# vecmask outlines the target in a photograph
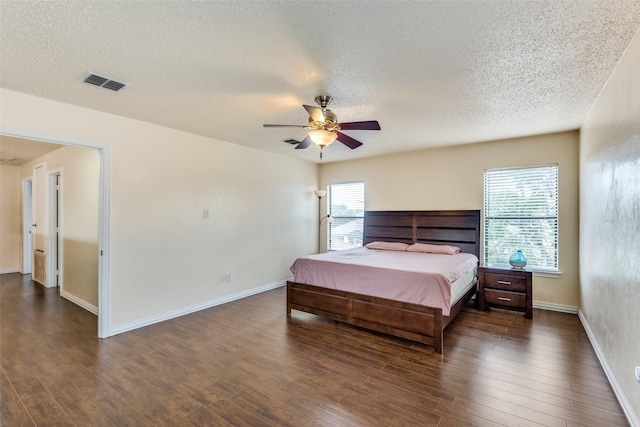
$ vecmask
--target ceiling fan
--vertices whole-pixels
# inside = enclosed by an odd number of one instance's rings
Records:
[[[315,98],[315,102],[321,107],[317,107],[306,105],[302,105],[309,114],[308,125],[294,125],[264,124],[263,127],[291,127],[309,129],[309,133],[307,137],[301,141],[290,139],[284,141],[291,144],[296,144],[296,149],[306,149],[312,141],[321,148],[320,157],[322,160],[322,149],[337,140],[353,150],[363,144],[361,142],[339,131],[342,130],[381,130],[379,123],[375,120],[369,121],[347,122],[339,123],[337,117],[331,110],[327,109],[333,98],[327,95],[320,95]]]

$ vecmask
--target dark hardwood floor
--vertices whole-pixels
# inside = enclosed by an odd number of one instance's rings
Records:
[[[1,373],[0,381],[1,426],[397,426],[624,426],[628,424],[583,329],[576,315],[534,310],[534,320],[525,320],[522,314],[500,311],[480,312],[468,306],[446,329],[444,356],[423,345],[330,322],[295,310],[290,321],[285,316],[285,288],[278,289],[103,340],[96,338],[97,317],[59,297],[56,289],[45,289],[18,274],[0,275]]]

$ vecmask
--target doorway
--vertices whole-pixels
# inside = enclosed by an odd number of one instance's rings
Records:
[[[100,157],[99,172],[98,207],[98,247],[99,251],[98,268],[98,329],[97,334],[99,338],[105,338],[111,336],[110,325],[111,301],[109,265],[110,261],[110,243],[109,234],[110,220],[109,216],[110,196],[110,145],[89,141],[79,140],[75,138],[13,128],[0,125],[0,134],[13,137],[55,144],[97,149]],[[27,178],[23,184],[23,200],[31,200],[31,196],[27,199],[24,193],[30,190],[32,195],[34,194],[35,177],[30,182]],[[23,223],[28,231],[23,231],[23,235],[28,235],[31,228],[26,225],[38,224],[34,221],[33,208],[30,221]],[[23,270],[33,272],[34,265],[23,264]],[[26,207],[23,211],[23,219],[28,216]],[[31,248],[29,258],[34,253],[35,245]]]
[[[48,288],[47,273],[47,250],[46,246],[48,230],[47,199],[47,180],[46,163],[40,163],[33,167],[32,207],[33,211],[31,228],[33,240],[33,248],[32,255],[33,259],[32,270],[32,280]]]

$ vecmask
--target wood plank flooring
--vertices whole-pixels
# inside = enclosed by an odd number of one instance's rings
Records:
[[[97,317],[60,297],[55,289],[45,289],[19,274],[0,275],[0,363],[1,426],[447,426],[628,426],[627,422],[576,315],[534,310],[534,320],[525,320],[522,314],[502,311],[480,312],[469,306],[446,328],[444,356],[423,345],[355,328],[296,311],[289,321],[285,314],[285,288],[281,288],[103,340],[96,338]]]

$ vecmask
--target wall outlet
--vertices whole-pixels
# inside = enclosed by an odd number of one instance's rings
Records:
[[[640,382],[640,366],[636,366],[635,369],[635,376],[638,382]]]
[[[232,276],[231,272],[227,272],[225,278],[226,282],[231,282],[232,280]]]
[[[209,218],[209,209],[205,209],[207,208],[203,209],[203,218]]]

